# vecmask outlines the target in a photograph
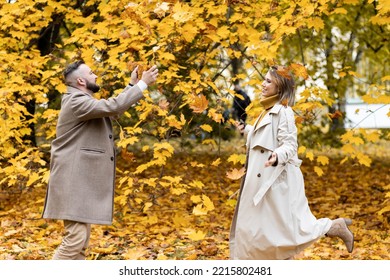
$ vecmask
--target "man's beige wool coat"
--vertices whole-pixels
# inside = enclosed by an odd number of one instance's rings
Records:
[[[57,125],[56,138],[52,143],[51,150],[50,175],[43,214],[43,218],[67,220],[93,224],[111,224],[113,217],[113,205],[115,178],[115,168],[116,158],[111,118],[121,114],[143,97],[142,90],[137,86],[125,88],[118,96],[112,98],[99,100],[87,93],[69,86],[62,99],[61,108]]]

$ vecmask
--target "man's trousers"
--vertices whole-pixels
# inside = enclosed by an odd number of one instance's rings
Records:
[[[65,234],[61,243],[53,257],[53,260],[85,260],[85,250],[87,249],[89,242],[91,230],[91,225],[74,221],[64,220]]]

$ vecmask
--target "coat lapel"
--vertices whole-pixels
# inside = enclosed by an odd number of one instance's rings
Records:
[[[269,114],[268,113],[261,119],[259,124],[257,124],[259,120],[257,120],[255,126],[255,130],[253,131],[256,131],[262,127],[264,127],[266,125],[271,123],[271,118]]]

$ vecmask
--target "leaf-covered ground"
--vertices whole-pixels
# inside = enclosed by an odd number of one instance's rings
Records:
[[[149,201],[154,204],[145,210],[145,204],[129,203],[130,212],[122,215],[120,206],[116,207],[115,219],[112,226],[93,225],[88,259],[204,259],[223,260],[229,258],[228,242],[230,225],[234,208],[235,193],[239,186],[239,180],[234,181],[226,177],[226,173],[232,166],[226,159],[233,152],[243,152],[237,143],[223,143],[220,157],[221,163],[217,166],[209,164],[219,158],[217,146],[189,153],[184,150],[177,152],[164,168],[164,175],[171,176],[182,175],[184,181],[199,180],[205,185],[199,188],[198,193],[185,193],[179,196],[160,189],[154,191],[140,188],[132,194],[132,199],[139,198],[144,201]],[[349,255],[340,239],[322,238],[295,258],[298,259],[357,259],[361,260],[390,259],[390,223],[389,211],[379,216],[378,211],[385,207],[386,191],[390,181],[390,159],[387,154],[374,149],[374,159],[371,167],[362,166],[349,161],[340,166],[341,157],[336,153],[332,153],[330,164],[321,167],[326,173],[320,178],[312,171],[316,163],[304,158],[302,168],[305,178],[307,196],[313,213],[318,217],[348,217],[353,219],[352,229],[355,234],[355,251]],[[45,192],[43,188],[33,188],[20,193],[10,193],[3,190],[0,194],[0,259],[50,259],[61,240],[63,227],[61,221],[51,221],[40,219]],[[190,199],[191,195],[208,195],[216,208],[205,215],[192,215],[195,204]],[[122,160],[118,165],[132,170],[138,163],[134,159],[129,161]],[[145,176],[157,176],[152,172],[161,172],[161,169],[147,171]]]

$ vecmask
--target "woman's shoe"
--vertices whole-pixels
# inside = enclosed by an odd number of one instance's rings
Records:
[[[353,233],[349,230],[348,225],[352,225],[352,221],[349,219],[339,218],[335,220],[332,220],[332,224],[330,229],[329,230],[326,234],[327,236],[334,237],[339,237],[342,239],[346,246],[349,253],[353,252],[354,242],[354,237]]]

